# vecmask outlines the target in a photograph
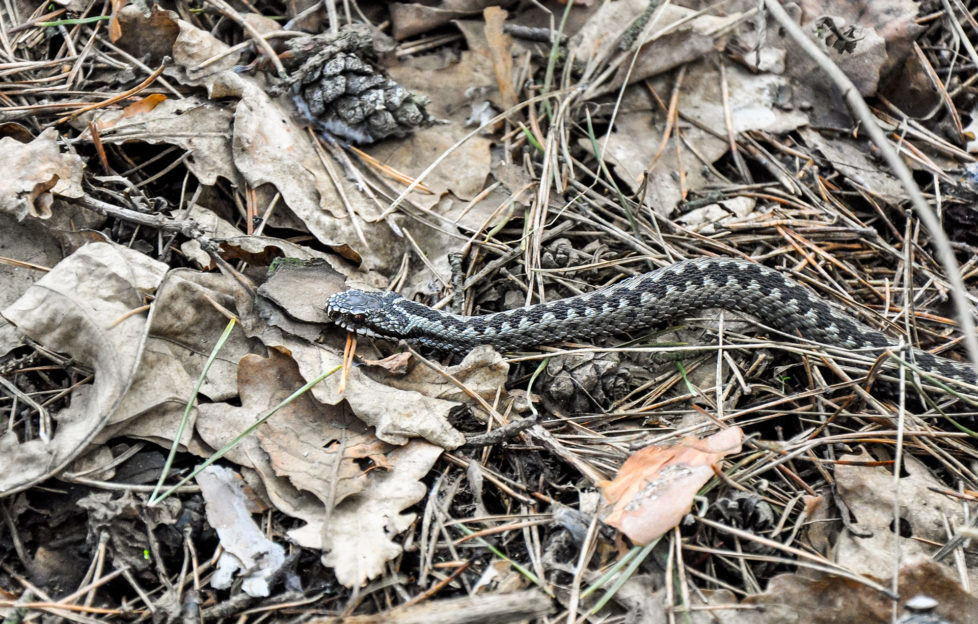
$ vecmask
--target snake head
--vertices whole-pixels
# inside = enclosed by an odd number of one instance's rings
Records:
[[[400,294],[389,292],[370,292],[352,289],[334,294],[330,296],[325,307],[326,314],[330,321],[348,331],[361,335],[397,340],[403,337],[408,329],[404,315],[397,304],[405,300]]]

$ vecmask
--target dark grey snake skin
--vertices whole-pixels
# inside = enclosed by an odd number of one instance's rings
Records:
[[[819,343],[851,349],[896,348],[897,342],[853,319],[806,288],[777,271],[749,261],[720,258],[686,260],[577,297],[482,316],[466,317],[435,310],[394,293],[350,290],[332,295],[325,306],[328,317],[336,324],[358,334],[395,340],[404,339],[438,350],[463,354],[484,343],[504,351],[569,340],[579,340],[606,334],[633,333],[713,307],[750,314],[772,328]],[[914,349],[912,360],[924,372],[975,384],[978,376],[970,366]]]

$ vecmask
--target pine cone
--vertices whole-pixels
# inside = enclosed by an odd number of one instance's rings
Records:
[[[363,59],[372,52],[373,39],[369,28],[358,25],[346,26],[338,35],[322,34],[291,39],[286,43],[287,51],[282,57],[283,64],[292,74],[286,82],[296,90],[296,102],[302,113],[321,130],[355,143],[371,143],[390,136],[404,136],[432,119],[424,110],[430,99],[412,93],[391,80],[384,72]]]
[[[612,352],[606,353],[582,352],[551,357],[542,377],[540,386],[547,396],[557,404],[572,412],[593,411],[596,406],[607,407],[613,401],[627,395],[629,375],[628,371],[621,367],[621,356],[617,353]]]

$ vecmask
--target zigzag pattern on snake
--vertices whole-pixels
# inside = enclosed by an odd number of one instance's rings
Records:
[[[819,343],[850,349],[896,349],[898,342],[852,318],[805,287],[777,271],[746,260],[719,258],[690,259],[625,280],[590,293],[547,303],[469,318],[433,309],[390,292],[343,291],[329,297],[326,307],[327,316],[336,324],[358,334],[394,340],[404,339],[439,351],[464,354],[476,346],[486,344],[507,351],[570,340],[580,340],[602,335],[635,332],[688,316],[705,309],[717,308],[750,314],[772,328]],[[968,365],[913,348],[911,360],[924,372],[975,384],[978,374]]]

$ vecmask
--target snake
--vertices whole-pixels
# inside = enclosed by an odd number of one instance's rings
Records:
[[[489,345],[501,352],[517,351],[540,345],[583,340],[605,335],[630,334],[684,318],[706,309],[720,309],[744,313],[785,334],[848,350],[899,350],[901,343],[851,317],[841,308],[777,270],[745,259],[714,257],[684,260],[643,274],[636,275],[582,295],[479,316],[464,316],[432,308],[392,292],[376,292],[352,289],[330,295],[324,308],[327,316],[335,325],[356,334],[396,341],[403,339],[422,347],[462,355],[479,345]],[[914,348],[902,355],[922,373],[971,384],[978,384],[978,375],[970,365]]]

